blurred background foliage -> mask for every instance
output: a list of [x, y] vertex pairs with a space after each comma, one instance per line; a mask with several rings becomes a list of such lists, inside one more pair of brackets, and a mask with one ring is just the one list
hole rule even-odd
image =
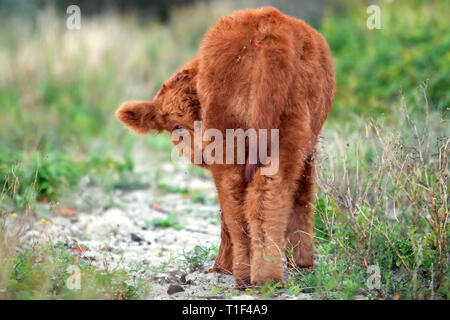
[[[337, 76], [337, 89], [334, 107], [324, 127], [326, 149], [321, 151], [322, 166], [318, 171], [318, 197], [315, 204], [318, 263], [313, 271], [302, 271], [290, 289], [314, 288], [316, 297], [330, 297], [353, 298], [362, 291], [367, 297], [428, 299], [449, 298], [448, 247], [448, 115], [450, 95], [450, 2], [434, 0], [393, 0], [389, 1], [323, 0], [216, 0], [204, 1], [184, 0], [162, 1], [125, 0], [75, 1], [81, 8], [81, 30], [68, 30], [66, 8], [72, 1], [40, 0], [0, 0], [0, 253], [9, 258], [0, 258], [0, 282], [12, 274], [1, 264], [4, 260], [14, 267], [12, 288], [19, 292], [24, 282], [17, 265], [35, 265], [35, 258], [26, 254], [6, 253], [5, 248], [15, 248], [2, 228], [2, 220], [23, 212], [35, 213], [37, 201], [58, 205], [73, 194], [84, 178], [107, 191], [116, 188], [142, 188], [147, 181], [160, 189], [160, 160], [169, 160], [171, 145], [167, 134], [142, 136], [133, 135], [116, 120], [114, 113], [122, 101], [151, 98], [171, 74], [194, 56], [205, 32], [221, 16], [240, 8], [274, 5], [286, 13], [303, 19], [322, 32], [331, 47]], [[374, 295], [365, 288], [367, 264], [380, 266], [385, 288]], [[381, 30], [369, 30], [366, 26], [368, 4], [378, 4], [381, 9]], [[132, 292], [124, 280], [118, 289], [106, 283], [107, 296], [132, 297]], [[202, 195], [191, 194], [191, 201], [205, 202]], [[204, 175], [204, 170], [191, 166], [191, 174]], [[434, 210], [433, 224], [427, 226], [426, 219]], [[55, 279], [54, 270], [47, 270], [48, 279]], [[66, 293], [57, 285], [56, 295]], [[62, 259], [57, 266], [69, 263], [68, 259]], [[45, 255], [60, 255], [59, 251]]]
[[[334, 59], [338, 84], [335, 104], [326, 128], [351, 128], [358, 130], [358, 123], [382, 116], [388, 121], [394, 121], [400, 91], [408, 102], [415, 102], [418, 86], [426, 87], [430, 109], [446, 113], [450, 97], [450, 38], [448, 18], [450, 13], [448, 1], [397, 0], [376, 2], [381, 8], [381, 30], [369, 30], [366, 26], [368, 2], [360, 1], [197, 1], [78, 1], [82, 13], [81, 30], [68, 30], [65, 24], [67, 17], [65, 8], [70, 1], [20, 1], [0, 0], [0, 47], [0, 186], [10, 190], [15, 181], [23, 181], [24, 189], [36, 180], [38, 199], [56, 199], [61, 188], [74, 185], [84, 175], [94, 172], [105, 174], [105, 164], [111, 174], [124, 170], [133, 170], [132, 151], [137, 142], [147, 146], [150, 153], [168, 156], [170, 144], [166, 136], [137, 137], [125, 131], [114, 117], [114, 112], [121, 102], [130, 99], [151, 99], [163, 82], [178, 68], [194, 56], [204, 32], [222, 15], [231, 13], [235, 9], [271, 4], [292, 15], [303, 18], [321, 31], [329, 43]], [[21, 170], [11, 171], [17, 163], [22, 163]], [[18, 174], [20, 179], [11, 179]]]

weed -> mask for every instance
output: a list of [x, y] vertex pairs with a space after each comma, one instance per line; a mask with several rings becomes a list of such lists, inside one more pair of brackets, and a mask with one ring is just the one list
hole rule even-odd
[[156, 187], [160, 190], [169, 191], [167, 192], [173, 193], [177, 193], [183, 195], [187, 195], [189, 194], [189, 190], [185, 188], [181, 188], [176, 186], [172, 186], [167, 184], [160, 184]]
[[220, 295], [227, 291], [228, 289], [228, 287], [224, 285], [218, 287], [215, 285], [214, 284], [211, 288], [211, 295]]
[[[353, 148], [347, 147], [336, 160], [325, 156], [318, 161], [318, 186], [321, 191], [315, 203], [316, 253], [319, 258], [313, 271], [297, 270], [300, 276], [296, 277], [298, 285], [312, 288], [317, 298], [340, 298], [351, 299], [358, 295], [369, 297], [418, 299], [433, 298], [446, 298], [448, 294], [448, 193], [447, 189], [448, 171], [448, 149], [450, 142], [446, 120], [425, 108], [425, 118], [419, 122], [415, 121], [406, 109], [405, 100], [401, 99], [402, 115], [402, 124], [396, 127], [390, 127], [374, 121], [367, 126], [364, 142], [353, 140]], [[426, 91], [423, 87], [421, 91], [426, 106]], [[371, 153], [371, 164], [363, 160]], [[369, 281], [374, 280], [376, 286], [370, 285]], [[341, 143], [336, 139], [335, 144]]]
[[146, 225], [152, 227], [172, 228], [178, 230], [180, 230], [184, 228], [180, 223], [176, 221], [176, 217], [175, 213], [171, 212], [172, 213], [169, 213], [167, 218], [163, 219], [158, 218], [150, 220], [145, 221]]
[[212, 260], [218, 253], [218, 249], [214, 246], [207, 248], [202, 247], [197, 245], [191, 251], [185, 252], [183, 250], [183, 255], [185, 262], [185, 267], [192, 272], [200, 269], [204, 266], [206, 262]]

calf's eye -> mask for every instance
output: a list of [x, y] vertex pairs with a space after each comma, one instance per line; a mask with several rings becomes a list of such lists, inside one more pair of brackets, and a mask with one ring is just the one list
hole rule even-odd
[[177, 130], [179, 132], [183, 130], [183, 128], [181, 126], [177, 125], [174, 127], [174, 130]]

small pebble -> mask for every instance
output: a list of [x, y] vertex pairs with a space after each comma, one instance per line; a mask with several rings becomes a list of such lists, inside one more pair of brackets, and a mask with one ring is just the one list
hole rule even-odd
[[180, 292], [184, 292], [185, 290], [179, 285], [172, 285], [174, 284], [170, 285], [167, 291], [167, 292], [169, 295], [174, 294]]

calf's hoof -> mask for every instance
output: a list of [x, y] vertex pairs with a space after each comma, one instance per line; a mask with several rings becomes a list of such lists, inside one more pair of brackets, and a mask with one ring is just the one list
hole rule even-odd
[[283, 270], [282, 266], [279, 266], [265, 262], [261, 266], [252, 269], [250, 284], [254, 286], [259, 287], [263, 285], [268, 281], [277, 282], [283, 284]]
[[278, 283], [282, 288], [284, 285], [284, 283], [282, 279], [280, 278], [269, 278], [265, 279], [254, 279], [251, 281], [251, 285], [256, 288], [260, 288], [261, 287], [266, 283], [268, 282], [273, 284]]

